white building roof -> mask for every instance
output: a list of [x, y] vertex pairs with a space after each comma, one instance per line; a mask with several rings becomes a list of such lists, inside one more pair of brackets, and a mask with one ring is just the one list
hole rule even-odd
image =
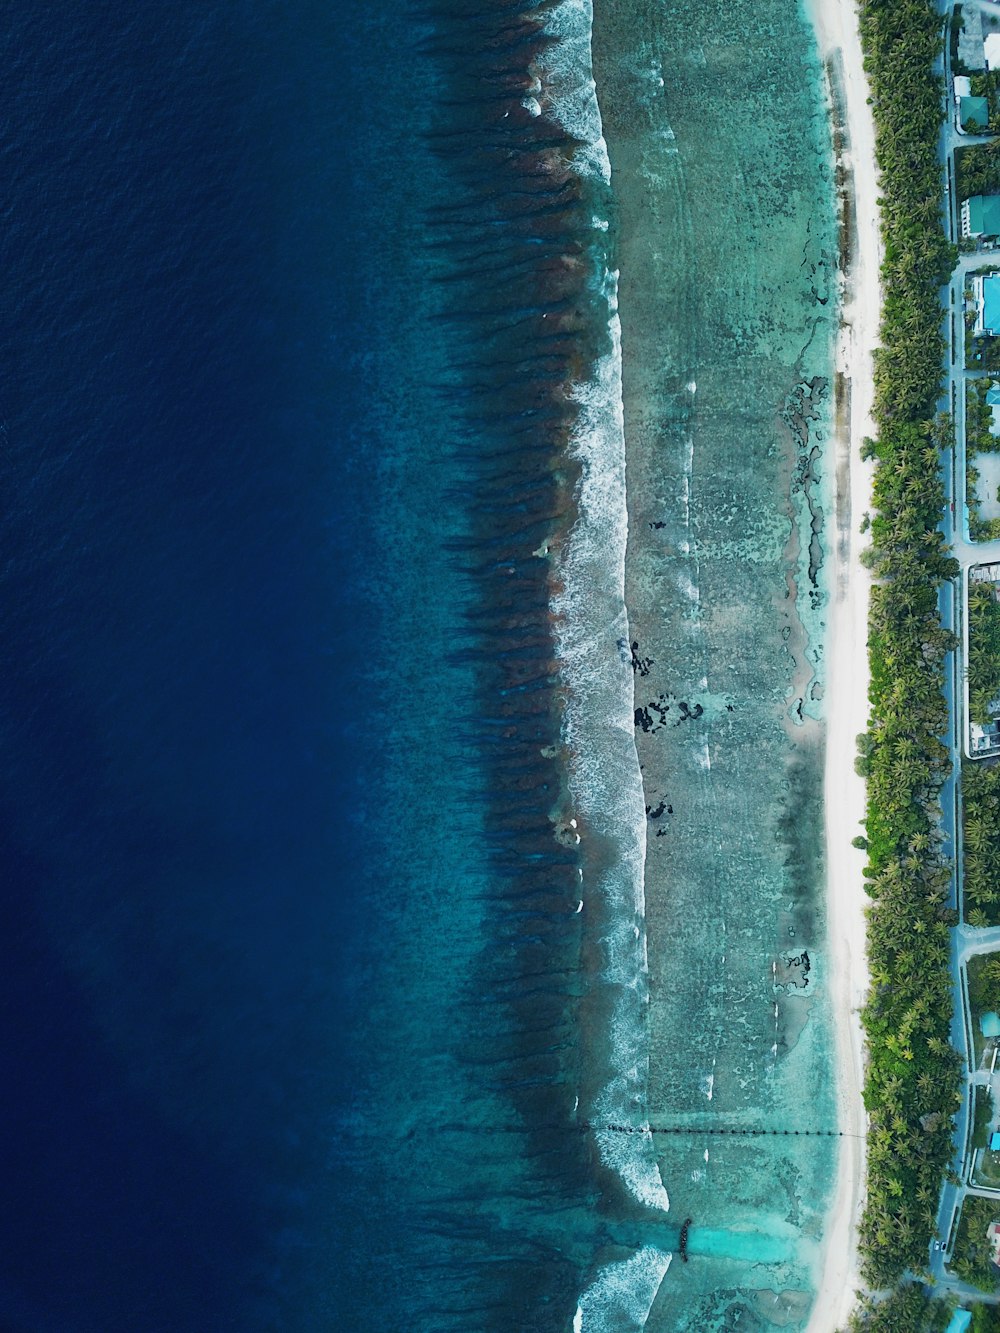
[[1000, 32], [991, 32], [985, 37], [984, 44], [985, 59], [987, 66], [990, 70], [1000, 68]]

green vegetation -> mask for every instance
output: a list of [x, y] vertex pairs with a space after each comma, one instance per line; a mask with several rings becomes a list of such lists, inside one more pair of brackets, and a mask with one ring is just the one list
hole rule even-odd
[[994, 449], [998, 442], [992, 433], [992, 410], [986, 400], [990, 384], [989, 379], [980, 379], [967, 382], [966, 389], [966, 408], [967, 450], [972, 457], [979, 452], [988, 452]]
[[972, 1316], [971, 1333], [1000, 1333], [1000, 1307], [989, 1305], [976, 1305], [972, 1310]]
[[[996, 452], [1000, 447], [1000, 441], [992, 433], [992, 410], [986, 401], [991, 381], [982, 377], [966, 383], [966, 491], [969, 508], [969, 527], [972, 540], [981, 540], [1000, 537], [1000, 519], [985, 520], [980, 516], [977, 501], [979, 481], [979, 473], [975, 460], [979, 453]], [[988, 339], [992, 350], [1000, 351], [1000, 339]]]
[[[869, 1054], [864, 1096], [870, 1120], [867, 1199], [860, 1232], [864, 1277], [879, 1289], [925, 1267], [942, 1177], [950, 1157], [952, 1117], [960, 1103], [957, 1056], [947, 1040], [952, 1012], [948, 928], [953, 916], [946, 905], [950, 871], [941, 851], [939, 793], [949, 766], [943, 681], [943, 660], [956, 641], [939, 623], [938, 588], [958, 573], [938, 528], [944, 501], [938, 465], [949, 435], [933, 417], [942, 379], [941, 288], [958, 256], [941, 231], [942, 179], [936, 152], [942, 113], [941, 86], [931, 67], [940, 50], [939, 18], [928, 0], [862, 0], [860, 18], [881, 167], [884, 307], [875, 371], [877, 439], [867, 447], [876, 462], [870, 563], [874, 576], [869, 627], [871, 723], [858, 765], [868, 778], [867, 832], [871, 905], [868, 915], [871, 992], [863, 1015]], [[905, 1311], [895, 1323], [858, 1326], [899, 1330], [922, 1327]], [[909, 1289], [892, 1297], [905, 1304], [922, 1299]]]
[[966, 919], [973, 927], [1000, 924], [1000, 856], [996, 845], [997, 831], [1000, 827], [1000, 765], [965, 760], [962, 767], [963, 823], [963, 881]]
[[864, 1298], [849, 1322], [849, 1333], [942, 1333], [950, 1320], [953, 1307], [946, 1301], [931, 1297], [920, 1285], [908, 1284], [896, 1289], [885, 1299]]
[[[975, 1033], [979, 1035], [979, 1017], [991, 1011], [1000, 1014], [1000, 954], [986, 954], [973, 957], [969, 961], [967, 967], [969, 1002]], [[977, 1059], [980, 1058], [984, 1042], [977, 1042]]]
[[974, 1120], [972, 1144], [973, 1148], [980, 1149], [987, 1149], [989, 1138], [989, 1128], [993, 1113], [993, 1101], [992, 1094], [989, 1088], [984, 1086], [976, 1086], [974, 1090], [975, 1097], [974, 1106]]
[[1000, 1180], [1000, 1153], [987, 1148], [978, 1161], [975, 1173], [974, 1183], [984, 1187], [996, 1189]]
[[992, 1263], [991, 1248], [987, 1240], [987, 1230], [991, 1222], [1000, 1219], [1000, 1201], [969, 1194], [965, 1198], [963, 1205], [950, 1267], [954, 1273], [983, 1291], [991, 1292], [995, 1290], [1000, 1280], [1000, 1270]]
[[1000, 694], [1000, 606], [995, 585], [990, 581], [970, 579], [968, 591], [969, 643], [969, 703], [971, 720], [986, 726], [991, 720], [990, 705]]
[[[985, 97], [988, 103], [989, 113], [989, 132], [1000, 132], [1000, 72], [992, 70], [972, 72], [970, 80], [972, 95]], [[977, 128], [974, 132], [983, 133]]]
[[1000, 142], [994, 141], [987, 144], [964, 147], [956, 150], [956, 175], [959, 200], [964, 200], [974, 195], [1000, 193]]
[[1000, 1154], [989, 1149], [986, 1149], [979, 1160], [975, 1171], [973, 1183], [982, 1187], [996, 1189], [1000, 1180]]
[[974, 336], [972, 331], [975, 319], [974, 313], [970, 313], [967, 318], [966, 359], [966, 369], [979, 370], [994, 373], [1000, 372], [1000, 339], [989, 335]]

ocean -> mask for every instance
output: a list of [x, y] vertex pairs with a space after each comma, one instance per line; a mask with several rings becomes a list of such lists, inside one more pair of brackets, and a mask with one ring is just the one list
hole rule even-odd
[[834, 1139], [710, 1141], [705, 1129], [833, 1128], [831, 1017], [824, 1006], [821, 816], [823, 549], [836, 297], [835, 204], [822, 72], [794, 0], [632, 0], [594, 14], [588, 0], [396, 0], [344, 10], [316, 0], [47, 5], [14, 0], [6, 15], [5, 292], [0, 418], [4, 552], [0, 590], [3, 891], [0, 1327], [26, 1333], [386, 1330], [589, 1333], [805, 1326], [834, 1166]]

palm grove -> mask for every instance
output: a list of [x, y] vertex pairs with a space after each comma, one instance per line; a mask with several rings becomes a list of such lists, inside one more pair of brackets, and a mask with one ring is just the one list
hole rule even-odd
[[948, 1042], [952, 1009], [948, 932], [956, 917], [947, 904], [950, 876], [940, 833], [940, 789], [950, 769], [942, 667], [955, 639], [940, 623], [938, 589], [959, 572], [938, 528], [945, 499], [940, 474], [941, 450], [950, 443], [948, 428], [934, 418], [944, 355], [939, 291], [957, 259], [941, 228], [942, 182], [936, 151], [942, 116], [941, 85], [932, 68], [941, 46], [940, 21], [927, 0], [862, 0], [861, 28], [876, 128], [877, 161], [881, 173], [884, 301], [880, 348], [875, 357], [875, 439], [865, 445], [875, 464], [872, 546], [867, 554], [874, 577], [869, 620], [870, 720], [858, 763], [867, 778], [868, 922], [871, 987], [863, 1018], [869, 1048], [864, 1095], [869, 1121], [867, 1198], [860, 1232], [864, 1275], [873, 1286], [885, 1289], [926, 1264], [941, 1183], [950, 1156], [952, 1117], [960, 1103], [958, 1058]]

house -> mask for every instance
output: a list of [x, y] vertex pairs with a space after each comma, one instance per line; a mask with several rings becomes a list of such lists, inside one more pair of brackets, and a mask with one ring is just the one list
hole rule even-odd
[[961, 98], [959, 105], [959, 128], [963, 130], [970, 121], [972, 123], [972, 132], [987, 130], [989, 123], [989, 106], [987, 97], [971, 96]]
[[984, 51], [987, 68], [993, 70], [1000, 68], [1000, 32], [991, 32], [985, 37], [984, 46]]
[[990, 1138], [990, 1142], [989, 1146], [991, 1151], [1000, 1151], [1000, 1131], [993, 1131]]
[[978, 336], [996, 336], [1000, 331], [1000, 274], [991, 273], [976, 275], [973, 280], [973, 294], [975, 305], [975, 316], [974, 333]]
[[964, 238], [990, 237], [1000, 236], [1000, 195], [975, 195], [963, 201], [960, 213], [961, 233]]
[[956, 75], [953, 81], [953, 89], [957, 127], [961, 130], [970, 119], [978, 129], [988, 128], [989, 110], [987, 99], [983, 97], [973, 97], [971, 89], [971, 81], [968, 76]]
[[983, 69], [986, 62], [981, 11], [978, 6], [966, 4], [962, 11], [962, 25], [958, 38], [958, 59], [966, 68], [979, 71]]
[[[1000, 724], [993, 720], [987, 727], [971, 721], [970, 726], [969, 749], [971, 757], [980, 757], [990, 755], [1000, 750]], [[1000, 1035], [999, 1030], [998, 1033], [988, 1035]]]
[[987, 1238], [991, 1248], [991, 1259], [994, 1264], [1000, 1266], [1000, 1222], [992, 1221], [987, 1230]]

